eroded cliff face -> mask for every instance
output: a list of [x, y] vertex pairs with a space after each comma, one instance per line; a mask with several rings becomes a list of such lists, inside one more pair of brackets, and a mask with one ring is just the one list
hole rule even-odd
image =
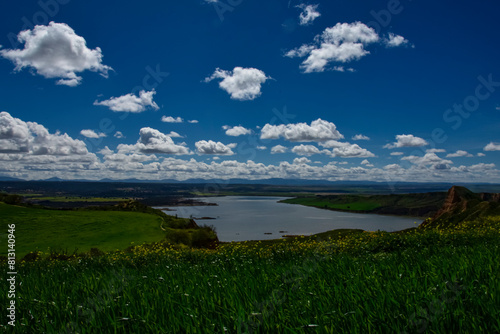
[[488, 193], [474, 193], [464, 187], [454, 186], [448, 190], [448, 193], [443, 205], [431, 219], [432, 220], [427, 220], [420, 225], [422, 228], [439, 226], [445, 224], [455, 224], [465, 220], [473, 219], [484, 216], [493, 215], [500, 215], [500, 194]]
[[447, 213], [466, 210], [468, 202], [467, 201], [477, 196], [466, 188], [454, 186], [448, 190], [447, 196], [443, 205], [438, 211], [432, 218], [433, 220]]

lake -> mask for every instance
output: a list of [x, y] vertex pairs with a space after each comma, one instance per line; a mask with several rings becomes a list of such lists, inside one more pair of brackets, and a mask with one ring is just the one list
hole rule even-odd
[[194, 218], [211, 217], [217, 219], [194, 219], [199, 224], [215, 225], [219, 240], [224, 242], [237, 241], [274, 239], [281, 238], [283, 234], [294, 235], [309, 235], [335, 229], [360, 229], [370, 231], [396, 231], [417, 226], [423, 219], [419, 218], [350, 213], [327, 210], [293, 204], [277, 203], [287, 197], [237, 196], [227, 196], [225, 197], [211, 197], [203, 198], [204, 201], [218, 204], [218, 206], [201, 206], [169, 207], [167, 208], [176, 211], [163, 211], [167, 214], [185, 218], [194, 217]]

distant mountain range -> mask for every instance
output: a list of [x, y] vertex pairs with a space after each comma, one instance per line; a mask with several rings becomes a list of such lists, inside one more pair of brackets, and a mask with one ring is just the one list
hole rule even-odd
[[[157, 180], [143, 180], [132, 178], [119, 180], [106, 178], [99, 180], [75, 179], [67, 180], [56, 177], [36, 181], [46, 182], [92, 182], [115, 183], [145, 183], [182, 184], [204, 184], [208, 183], [219, 184], [228, 184], [235, 185], [239, 184], [246, 185], [256, 184], [261, 185], [305, 186], [329, 186], [333, 185], [337, 186], [342, 185], [356, 186], [357, 185], [390, 187], [391, 185], [398, 186], [406, 186], [433, 185], [437, 187], [448, 189], [457, 183], [429, 183], [407, 182], [400, 182], [389, 184], [383, 181], [355, 181], [343, 180], [337, 181], [319, 180], [297, 179], [290, 179], [274, 178], [258, 180], [239, 179], [237, 178], [225, 180], [221, 179], [205, 179], [195, 178], [181, 181], [173, 179]], [[18, 181], [22, 182], [27, 180], [0, 175], [0, 181], [9, 181], [13, 182]], [[492, 185], [488, 183], [461, 183], [458, 185]]]

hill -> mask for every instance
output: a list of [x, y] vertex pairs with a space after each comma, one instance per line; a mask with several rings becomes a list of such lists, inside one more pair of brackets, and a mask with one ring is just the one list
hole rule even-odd
[[433, 217], [421, 224], [421, 228], [432, 227], [448, 227], [456, 225], [461, 222], [491, 216], [500, 216], [500, 194], [496, 193], [475, 193], [464, 187], [454, 186], [449, 189], [443, 205]]
[[376, 195], [328, 195], [302, 196], [282, 201], [282, 202], [292, 204], [297, 204], [338, 211], [345, 211], [361, 213], [370, 213], [409, 216], [422, 217], [429, 217], [435, 214], [443, 204], [447, 194], [443, 192], [428, 192], [430, 193], [408, 194]]

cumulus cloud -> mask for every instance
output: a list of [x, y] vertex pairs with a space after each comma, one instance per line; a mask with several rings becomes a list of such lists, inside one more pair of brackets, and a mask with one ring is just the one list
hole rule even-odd
[[[294, 58], [295, 57], [302, 58], [306, 57], [300, 67], [305, 73], [320, 72], [324, 72], [330, 62], [347, 63], [357, 60], [371, 53], [364, 48], [371, 44], [380, 43], [381, 39], [374, 29], [360, 22], [353, 23], [338, 23], [334, 26], [325, 29], [322, 34], [316, 36], [313, 43], [300, 46], [285, 53], [286, 57]], [[398, 42], [402, 45], [399, 38], [394, 37], [391, 43], [395, 46]], [[343, 67], [337, 67], [337, 70], [343, 70]]]
[[326, 148], [337, 148], [344, 147], [352, 145], [351, 144], [347, 142], [342, 142], [335, 140], [329, 140], [325, 142], [321, 142], [319, 145]]
[[184, 120], [180, 117], [175, 117], [175, 118], [171, 116], [162, 116], [161, 122], [174, 123], [183, 123]]
[[256, 148], [259, 150], [265, 150], [268, 148], [265, 146], [257, 146]]
[[119, 138], [117, 139], [125, 138], [125, 137], [121, 131], [116, 131], [116, 134], [115, 132], [114, 137]]
[[132, 145], [120, 144], [117, 148], [119, 153], [133, 153], [138, 152], [143, 153], [172, 154], [181, 155], [190, 154], [189, 150], [184, 143], [179, 144], [175, 144], [171, 137], [180, 137], [180, 135], [172, 131], [170, 134], [165, 134], [155, 129], [148, 127], [140, 128], [140, 137], [136, 144]]
[[332, 139], [334, 140], [344, 138], [344, 137], [336, 128], [335, 124], [318, 118], [309, 125], [306, 123], [286, 124], [276, 125], [266, 124], [261, 130], [260, 139], [277, 139], [281, 137], [288, 141], [295, 142], [326, 141]]
[[271, 154], [277, 154], [286, 153], [288, 149], [285, 147], [281, 145], [277, 145], [271, 148]]
[[497, 143], [491, 142], [485, 146], [483, 150], [486, 151], [500, 151], [500, 143]]
[[292, 152], [298, 155], [310, 156], [311, 155], [316, 154], [320, 154], [321, 152], [318, 148], [312, 145], [305, 145], [301, 144], [292, 148]]
[[95, 138], [95, 139], [99, 138], [106, 137], [106, 134], [102, 133], [97, 133], [93, 130], [87, 129], [83, 129], [85, 130], [81, 130], [80, 134], [85, 137], [90, 138]]
[[337, 147], [333, 148], [332, 153], [333, 157], [352, 158], [362, 158], [375, 157], [375, 155], [371, 152], [363, 148], [356, 144], [348, 144], [346, 145], [341, 147]]
[[145, 111], [149, 106], [155, 110], [159, 109], [158, 105], [153, 101], [153, 96], [157, 93], [154, 89], [150, 91], [145, 91], [143, 90], [139, 92], [139, 97], [131, 93], [118, 97], [113, 97], [107, 100], [99, 101], [95, 100], [94, 105], [102, 106], [106, 106], [111, 110], [115, 112], [124, 112], [139, 113]]
[[374, 165], [370, 163], [367, 159], [363, 160], [361, 163], [361, 165], [364, 165], [366, 167], [374, 167]]
[[476, 154], [478, 155], [476, 156], [480, 157], [484, 157], [485, 155], [485, 154], [480, 152]]
[[195, 143], [196, 148], [198, 153], [200, 154], [219, 155], [232, 155], [235, 153], [230, 149], [235, 147], [237, 145], [233, 144], [226, 145], [220, 142], [215, 142], [211, 140], [207, 141], [206, 140], [202, 140]]
[[[85, 143], [58, 132], [52, 134], [43, 126], [37, 123], [23, 121], [3, 111], [0, 115], [0, 174], [25, 179], [46, 179], [52, 177], [58, 177], [64, 179], [83, 179], [96, 180], [105, 178], [118, 179], [136, 178], [143, 180], [163, 180], [168, 179], [185, 180], [194, 178], [209, 179], [218, 178], [222, 179], [239, 178], [254, 180], [273, 178], [291, 179], [295, 178], [337, 181], [349, 180], [392, 181], [463, 182], [473, 180], [477, 182], [490, 182], [500, 179], [500, 172], [493, 163], [482, 163], [468, 166], [450, 167], [451, 161], [439, 158], [435, 153], [428, 153], [424, 156], [403, 157], [403, 161], [408, 161], [407, 168], [396, 164], [389, 165], [382, 168], [375, 168], [366, 158], [358, 166], [346, 167], [346, 161], [315, 164], [305, 157], [296, 157], [292, 163], [284, 161], [274, 164], [264, 164], [249, 160], [245, 162], [233, 161], [197, 161], [193, 158], [183, 159], [162, 154], [191, 154], [184, 143], [176, 144], [171, 138], [175, 133], [165, 134], [150, 128], [141, 129], [138, 144], [130, 145], [119, 144], [115, 151], [106, 147], [98, 152], [99, 158], [94, 154], [87, 151]], [[218, 151], [227, 155], [236, 144], [218, 145], [213, 142], [199, 143], [208, 151], [214, 153]], [[333, 141], [327, 145], [334, 149], [350, 149], [353, 145], [349, 143], [343, 143]], [[285, 152], [286, 148], [282, 146], [273, 147], [274, 152]], [[327, 149], [317, 149], [323, 154], [335, 155]]]
[[448, 158], [461, 157], [473, 157], [473, 155], [463, 150], [458, 150], [454, 153], [451, 153], [445, 156]]
[[402, 134], [404, 135], [397, 135], [396, 138], [397, 141], [391, 144], [387, 144], [383, 147], [389, 149], [405, 147], [419, 147], [423, 146], [428, 145], [428, 142], [421, 138], [410, 134], [411, 135], [406, 135]]
[[400, 159], [408, 161], [416, 165], [423, 166], [436, 166], [440, 167], [441, 166], [445, 166], [449, 164], [453, 164], [453, 162], [452, 161], [443, 159], [439, 157], [434, 153], [427, 153], [423, 156], [417, 156], [411, 155]]
[[249, 68], [235, 67], [232, 71], [228, 71], [217, 68], [213, 74], [209, 77], [205, 78], [204, 82], [209, 82], [216, 79], [222, 79], [219, 83], [219, 87], [224, 90], [230, 95], [231, 99], [243, 101], [246, 100], [253, 100], [261, 95], [261, 86], [270, 78], [262, 71], [255, 68]]
[[385, 41], [387, 47], [397, 47], [401, 46], [406, 45], [410, 42], [402, 36], [394, 34], [395, 33], [389, 33], [388, 37]]
[[317, 10], [318, 6], [317, 4], [315, 5], [309, 5], [302, 4], [295, 6], [298, 8], [302, 9], [302, 11], [299, 15], [299, 21], [300, 25], [307, 25], [311, 24], [314, 20], [320, 16], [321, 16], [320, 12]]
[[402, 152], [391, 152], [390, 155], [393, 156], [400, 156], [405, 154]]
[[69, 135], [57, 132], [53, 135], [42, 125], [35, 122], [25, 122], [20, 119], [12, 117], [8, 112], [0, 112], [0, 153], [19, 154], [24, 154], [36, 156], [44, 156], [48, 155], [57, 156], [88, 155], [89, 153], [85, 144], [83, 141], [71, 138]]
[[227, 125], [225, 125], [222, 127], [225, 131], [225, 134], [229, 136], [235, 136], [248, 135], [252, 133], [252, 131], [241, 126], [236, 126], [232, 127]]
[[200, 122], [197, 120], [188, 120], [188, 123], [195, 124]]
[[311, 160], [307, 159], [309, 158], [302, 157], [300, 158], [296, 158], [293, 160], [293, 164], [306, 164], [311, 163]]
[[438, 149], [432, 148], [434, 149], [426, 149], [426, 153], [444, 153], [447, 151], [444, 149]]
[[35, 73], [46, 78], [59, 78], [56, 84], [70, 86], [74, 87], [80, 84], [83, 78], [76, 73], [83, 72], [87, 70], [100, 73], [104, 77], [108, 77], [108, 73], [112, 68], [101, 63], [103, 57], [101, 48], [89, 49], [84, 38], [76, 34], [74, 30], [66, 24], [50, 22], [48, 26], [38, 25], [31, 30], [26, 30], [18, 33], [18, 41], [24, 44], [24, 49], [12, 49], [0, 50], [0, 55], [5, 58], [11, 60], [15, 65], [15, 71], [20, 71], [25, 68], [33, 69]]
[[[331, 62], [346, 63], [360, 59], [370, 53], [365, 48], [367, 45], [380, 42], [380, 37], [375, 30], [360, 22], [352, 23], [338, 23], [333, 27], [328, 28], [320, 35], [316, 36], [313, 44], [305, 44], [295, 49], [289, 51], [284, 55], [291, 58], [296, 57], [302, 58], [307, 57], [301, 64], [301, 68], [305, 73], [318, 72], [323, 72]], [[332, 69], [342, 72], [345, 71], [344, 66], [336, 66]], [[396, 38], [391, 44], [395, 44], [400, 40]]]
[[353, 135], [352, 140], [369, 140], [371, 139], [367, 136], [360, 134], [358, 134], [354, 136]]

